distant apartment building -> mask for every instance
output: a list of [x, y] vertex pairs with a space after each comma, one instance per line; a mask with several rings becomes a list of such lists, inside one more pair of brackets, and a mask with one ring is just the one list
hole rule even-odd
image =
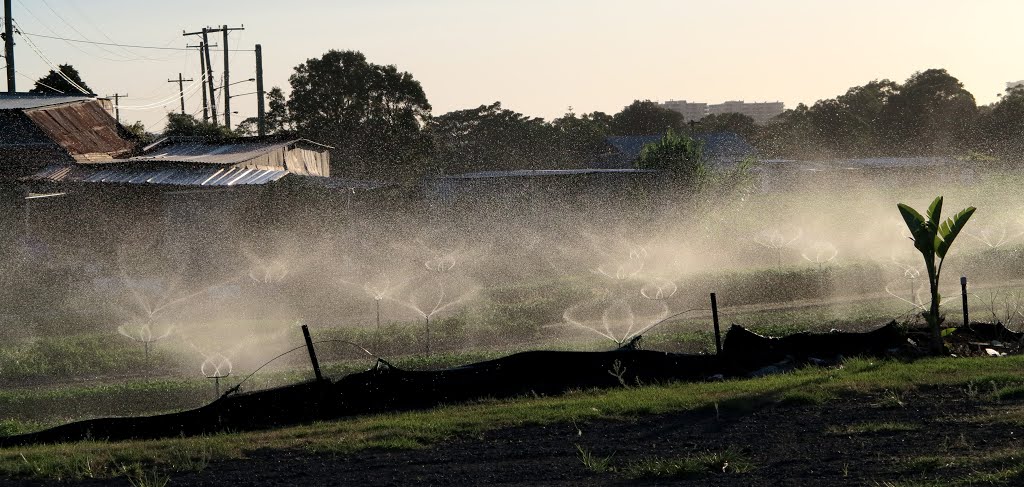
[[686, 100], [670, 100], [665, 102], [661, 103], [662, 107], [675, 111], [682, 114], [685, 122], [698, 121], [708, 114], [708, 103], [687, 102]]
[[729, 101], [719, 104], [713, 104], [690, 102], [683, 100], [670, 100], [662, 103], [662, 107], [673, 110], [682, 114], [686, 122], [697, 121], [710, 114], [738, 113], [750, 116], [757, 123], [765, 123], [774, 117], [784, 113], [784, 102], [747, 103], [742, 101]]
[[752, 117], [756, 123], [765, 123], [784, 112], [784, 102], [772, 102], [748, 103], [741, 101], [726, 101], [725, 103], [709, 105], [708, 110], [708, 114], [740, 113]]

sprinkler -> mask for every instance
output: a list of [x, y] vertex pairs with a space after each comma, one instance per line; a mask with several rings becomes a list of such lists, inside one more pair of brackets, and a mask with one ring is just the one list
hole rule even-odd
[[174, 326], [172, 325], [166, 328], [162, 334], [153, 334], [151, 322], [147, 322], [137, 327], [125, 325], [118, 326], [117, 331], [122, 335], [136, 342], [143, 344], [145, 361], [148, 369], [151, 345], [170, 336], [174, 330]]
[[895, 286], [891, 284], [885, 286], [885, 291], [889, 294], [917, 308], [924, 309], [924, 305], [920, 297], [918, 282], [921, 276], [921, 269], [898, 261], [892, 257], [892, 262], [902, 273], [902, 278], [909, 284], [909, 299], [902, 297], [899, 293], [892, 290]]
[[220, 389], [219, 385], [220, 379], [226, 378], [230, 376], [232, 371], [232, 362], [224, 355], [220, 353], [216, 353], [209, 355], [204, 355], [204, 360], [201, 365], [201, 372], [206, 378], [214, 381], [215, 398], [220, 397]]
[[818, 265], [820, 272], [823, 268], [823, 265], [832, 262], [838, 254], [838, 249], [831, 243], [823, 241], [816, 241], [800, 255], [807, 261]]
[[990, 249], [997, 249], [1015, 240], [1024, 235], [1024, 232], [1012, 233], [1005, 223], [1001, 225], [981, 226], [982, 227], [975, 226], [973, 231], [964, 230], [963, 233], [977, 241], [982, 243]]
[[[604, 298], [587, 303], [581, 303], [571, 307], [563, 313], [563, 320], [568, 324], [595, 334], [611, 341], [620, 347], [649, 329], [651, 324], [658, 322], [665, 318], [669, 313], [668, 305], [663, 301], [669, 297], [668, 292], [672, 287], [664, 288], [661, 293], [662, 298], [650, 299], [659, 303], [659, 310], [656, 314], [649, 316], [638, 316], [633, 307], [626, 299], [618, 298], [612, 299]], [[648, 290], [650, 296], [656, 296], [659, 292], [653, 288]], [[594, 317], [596, 311], [600, 311], [600, 318]], [[584, 315], [588, 311], [592, 314], [588, 317]]]
[[275, 284], [280, 282], [287, 276], [289, 272], [286, 266], [279, 261], [272, 261], [267, 263], [261, 263], [251, 268], [248, 273], [249, 278], [255, 283], [260, 284]]
[[786, 235], [776, 228], [764, 231], [753, 239], [756, 243], [768, 249], [772, 250], [776, 253], [777, 261], [777, 267], [781, 267], [782, 255], [783, 250], [802, 237], [802, 230], [798, 229], [791, 235]]
[[432, 299], [428, 302], [421, 304], [418, 293], [414, 290], [405, 301], [398, 302], [420, 315], [424, 319], [425, 327], [425, 350], [427, 355], [431, 355], [431, 345], [430, 322], [432, 317], [463, 302], [473, 295], [478, 289], [474, 288], [463, 294], [452, 298], [447, 292], [444, 282], [439, 279], [434, 281], [437, 294], [436, 300]]
[[665, 300], [674, 296], [678, 289], [676, 284], [672, 281], [661, 279], [656, 279], [647, 283], [646, 283], [641, 287], [640, 292], [641, 296], [650, 300]]

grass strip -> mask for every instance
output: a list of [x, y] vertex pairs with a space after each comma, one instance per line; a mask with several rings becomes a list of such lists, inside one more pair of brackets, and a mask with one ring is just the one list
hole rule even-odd
[[752, 379], [697, 383], [679, 383], [607, 390], [578, 391], [555, 397], [527, 397], [510, 400], [486, 400], [468, 404], [445, 406], [423, 411], [383, 414], [256, 432], [230, 433], [201, 437], [119, 442], [89, 441], [69, 444], [30, 446], [0, 449], [0, 477], [55, 479], [107, 478], [137, 471], [139, 465], [166, 473], [202, 469], [209, 462], [242, 457], [254, 449], [301, 450], [312, 453], [350, 453], [368, 449], [399, 449], [420, 448], [455, 438], [474, 436], [490, 430], [533, 424], [547, 424], [604, 419], [625, 420], [644, 415], [708, 409], [709, 414], [741, 413], [796, 397], [803, 401], [825, 402], [849, 394], [887, 390], [905, 391], [916, 386], [974, 384], [979, 383], [1018, 384], [1024, 381], [1024, 357], [998, 358], [925, 359], [910, 363], [855, 359], [839, 369], [806, 368], [789, 373]]

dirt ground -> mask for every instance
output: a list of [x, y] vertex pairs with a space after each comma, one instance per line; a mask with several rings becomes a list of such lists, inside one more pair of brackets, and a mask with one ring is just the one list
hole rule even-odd
[[[255, 451], [247, 459], [212, 463], [203, 472], [171, 474], [170, 485], [367, 485], [390, 486], [425, 485], [699, 485], [737, 486], [758, 485], [883, 485], [887, 482], [936, 481], [941, 484], [978, 472], [977, 467], [957, 460], [1020, 447], [1024, 431], [1016, 431], [1010, 425], [971, 421], [980, 416], [1008, 414], [1024, 406], [1024, 400], [982, 401], [974, 390], [943, 386], [896, 394], [889, 392], [845, 398], [825, 405], [777, 404], [743, 412], [729, 408], [635, 418], [631, 421], [603, 421], [509, 428], [490, 432], [474, 438], [461, 438], [416, 451], [369, 451], [348, 455], [317, 455], [299, 451]], [[646, 458], [670, 460], [710, 452], [734, 452], [747, 465], [743, 472], [715, 469], [685, 476], [630, 478], [623, 471], [626, 467]], [[580, 449], [608, 461], [619, 472], [595, 472], [581, 461]], [[124, 478], [80, 485], [126, 485]], [[1024, 477], [1008, 478], [1008, 485], [1024, 484]], [[944, 460], [911, 462], [926, 456], [937, 456]], [[992, 462], [985, 471], [994, 471], [1007, 465]]]

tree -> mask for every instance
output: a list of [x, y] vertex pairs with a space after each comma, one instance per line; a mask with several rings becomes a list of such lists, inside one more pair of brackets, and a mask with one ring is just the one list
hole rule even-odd
[[705, 133], [728, 132], [735, 133], [746, 138], [752, 137], [757, 132], [758, 128], [753, 118], [747, 115], [739, 113], [725, 113], [723, 114], [710, 114], [701, 119], [698, 123], [694, 124], [694, 129], [699, 132]]
[[551, 145], [557, 132], [542, 119], [530, 117], [502, 107], [500, 101], [470, 109], [458, 110], [433, 118], [429, 123], [426, 130], [433, 142], [434, 151], [433, 156], [435, 168], [442, 172], [453, 173], [483, 170], [506, 170], [545, 167], [551, 164]]
[[583, 167], [597, 159], [607, 146], [605, 139], [609, 132], [612, 117], [602, 112], [597, 111], [579, 116], [572, 112], [570, 107], [570, 111], [563, 116], [552, 121], [550, 125], [554, 130], [554, 145], [551, 149], [551, 160], [559, 162], [561, 167]]
[[286, 106], [296, 131], [301, 135], [335, 147], [332, 156], [332, 173], [393, 178], [414, 177], [417, 170], [414, 166], [429, 153], [429, 141], [420, 130], [430, 115], [431, 107], [421, 85], [407, 72], [400, 72], [394, 65], [384, 66], [369, 63], [363, 54], [355, 51], [341, 51], [331, 50], [318, 59], [310, 59], [296, 67], [289, 80], [292, 90]]
[[[289, 112], [287, 106], [287, 101], [280, 87], [273, 87], [267, 94], [267, 110], [265, 113], [265, 128], [268, 135], [287, 133], [292, 132], [292, 124]], [[236, 134], [246, 136], [258, 135], [258, 117], [248, 117], [238, 124], [235, 130]]]
[[818, 147], [814, 140], [816, 133], [811, 121], [810, 108], [801, 103], [794, 108], [786, 110], [776, 118], [776, 121], [760, 129], [754, 139], [754, 144], [760, 153], [769, 158], [812, 158], [820, 155], [816, 148]]
[[186, 114], [172, 113], [167, 114], [168, 121], [163, 134], [165, 136], [189, 136], [215, 138], [228, 138], [234, 135], [230, 130], [222, 126], [215, 126], [211, 123], [197, 120], [194, 116]]
[[670, 129], [660, 141], [645, 145], [636, 164], [638, 168], [660, 170], [685, 181], [699, 183], [707, 174], [707, 169], [702, 160], [702, 148], [700, 142], [684, 134], [677, 133]]
[[682, 114], [672, 110], [664, 108], [649, 100], [641, 101], [637, 100], [612, 117], [610, 127], [610, 134], [620, 136], [631, 136], [660, 134], [670, 130], [681, 131], [685, 129], [684, 118]]
[[998, 102], [979, 115], [978, 128], [984, 149], [988, 152], [1000, 155], [1004, 157], [1019, 158], [1024, 154], [1024, 87], [1014, 87], [1008, 89]]
[[141, 121], [137, 121], [130, 125], [124, 126], [125, 130], [129, 133], [136, 139], [138, 145], [143, 146], [150, 144], [156, 139], [155, 135], [147, 131], [144, 125]]
[[77, 70], [72, 66], [68, 64], [63, 64], [58, 66], [60, 73], [51, 69], [48, 74], [35, 82], [35, 86], [28, 93], [43, 94], [82, 94], [82, 90], [72, 84], [64, 77], [68, 78], [88, 93], [92, 93], [92, 89], [82, 80]]
[[287, 101], [280, 87], [273, 87], [267, 94], [267, 110], [265, 114], [265, 121], [267, 133], [276, 133], [290, 131], [292, 130], [292, 123], [290, 114], [288, 110]]
[[970, 138], [977, 115], [977, 108], [974, 97], [964, 89], [962, 83], [943, 69], [931, 69], [913, 74], [889, 99], [883, 112], [882, 130], [889, 135], [892, 146], [901, 153], [916, 155], [935, 154], [946, 154], [959, 148], [964, 144], [973, 142]]

